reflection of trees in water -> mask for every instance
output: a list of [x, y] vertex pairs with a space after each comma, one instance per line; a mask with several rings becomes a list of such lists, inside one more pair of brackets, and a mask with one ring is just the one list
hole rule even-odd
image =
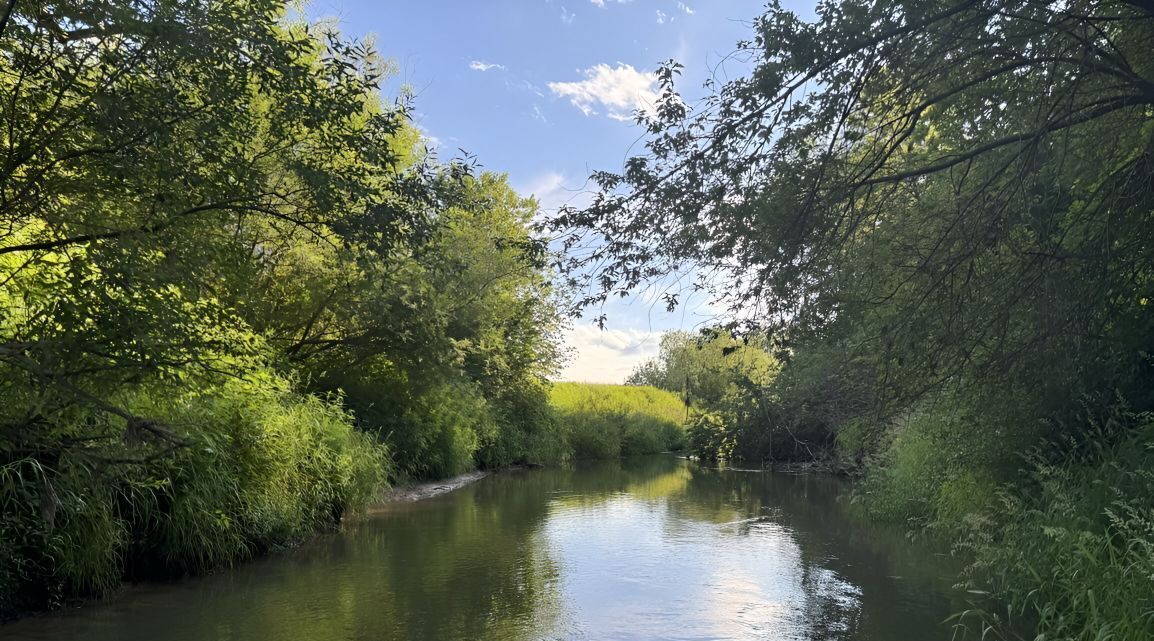
[[374, 527], [377, 541], [365, 544], [370, 550], [350, 553], [350, 558], [362, 559], [378, 550], [381, 567], [390, 570], [379, 578], [383, 587], [380, 609], [389, 619], [388, 634], [377, 639], [477, 639], [510, 640], [538, 638], [540, 630], [556, 628], [563, 612], [556, 588], [558, 571], [538, 533], [547, 513], [548, 494], [540, 485], [513, 478], [499, 478], [431, 503], [401, 506]]
[[550, 499], [561, 506], [570, 507], [594, 507], [615, 496], [628, 495], [635, 500], [656, 501], [683, 492], [691, 477], [691, 473], [684, 460], [669, 456], [648, 456], [621, 460], [592, 462], [580, 464], [571, 469], [542, 471], [533, 475], [540, 479], [539, 483], [550, 487]]
[[[219, 590], [220, 599], [208, 594], [211, 605], [180, 617], [183, 629], [154, 637], [177, 641], [211, 639], [342, 641], [365, 638], [375, 641], [469, 639], [511, 641], [541, 638], [535, 631], [556, 628], [563, 612], [556, 588], [558, 570], [537, 533], [547, 513], [548, 493], [534, 483], [521, 484], [515, 479], [493, 479], [485, 484], [424, 502], [394, 506], [344, 535], [334, 537], [303, 550], [238, 570]], [[132, 634], [109, 633], [108, 639], [138, 638], [139, 620], [124, 625]], [[180, 611], [181, 604], [164, 604], [169, 611]]]
[[[893, 530], [875, 527], [853, 517], [839, 481], [834, 478], [712, 470], [671, 457], [651, 457], [566, 470], [544, 470], [498, 475], [454, 493], [423, 502], [393, 506], [347, 534], [323, 540], [300, 551], [254, 563], [222, 576], [145, 591], [137, 604], [130, 599], [103, 615], [100, 626], [85, 625], [83, 616], [45, 628], [46, 638], [82, 638], [100, 641], [125, 638], [282, 640], [303, 638], [311, 641], [429, 639], [523, 640], [566, 636], [576, 622], [560, 590], [562, 572], [543, 527], [565, 512], [593, 509], [612, 501], [631, 501], [650, 511], [665, 549], [712, 549], [736, 566], [713, 584], [721, 590], [709, 594], [743, 636], [758, 627], [772, 638], [822, 641], [907, 639], [894, 631], [948, 630], [938, 626], [944, 612], [959, 609], [942, 595], [952, 573]], [[695, 573], [704, 565], [689, 563], [683, 593], [691, 595], [705, 577]], [[751, 552], [778, 563], [742, 565]], [[775, 568], [782, 576], [768, 577], [765, 568]], [[761, 598], [760, 608], [743, 609]]]
[[843, 480], [828, 476], [729, 471], [694, 466], [684, 493], [670, 503], [671, 512], [680, 518], [719, 524], [721, 534], [741, 537], [767, 535], [766, 525], [779, 526], [771, 535], [787, 540], [799, 550], [799, 590], [803, 597], [797, 611], [807, 639], [818, 641], [846, 639], [884, 639], [895, 630], [942, 630], [942, 638], [949, 638], [949, 630], [940, 626], [943, 612], [964, 610], [966, 603], [948, 597], [955, 572], [948, 563], [939, 561], [924, 547], [910, 543], [899, 529], [878, 526], [855, 516]]

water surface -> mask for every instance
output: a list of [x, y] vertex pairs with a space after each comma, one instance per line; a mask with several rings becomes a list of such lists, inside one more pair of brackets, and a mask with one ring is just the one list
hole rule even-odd
[[954, 631], [942, 621], [966, 605], [950, 587], [956, 570], [928, 551], [911, 546], [898, 532], [876, 528], [851, 517], [843, 483], [831, 478], [702, 468], [676, 457], [653, 457], [557, 470], [498, 474], [443, 497], [380, 509], [347, 532], [212, 576], [169, 584], [136, 586], [110, 602], [0, 627], [0, 639], [108, 641], [181, 641], [606, 640], [947, 641]]

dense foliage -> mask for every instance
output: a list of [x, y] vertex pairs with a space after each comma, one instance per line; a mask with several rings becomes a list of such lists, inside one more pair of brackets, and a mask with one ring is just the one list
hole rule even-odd
[[[638, 116], [650, 133], [646, 155], [629, 160], [622, 174], [596, 173], [602, 191], [589, 208], [563, 212], [553, 221], [574, 248], [566, 266], [575, 284], [593, 284], [586, 305], [658, 280], [670, 270], [691, 268], [733, 313], [727, 331], [768, 331], [783, 370], [770, 384], [745, 396], [750, 408], [773, 407], [754, 430], [721, 416], [706, 426], [754, 461], [792, 457], [776, 447], [773, 435], [788, 431], [803, 441], [810, 455], [851, 465], [865, 477], [860, 497], [870, 513], [950, 538], [975, 564], [968, 580], [994, 589], [1047, 638], [1138, 638], [1154, 618], [1147, 571], [1154, 526], [1146, 454], [1152, 385], [1154, 266], [1154, 7], [1149, 2], [1006, 0], [867, 2], [821, 2], [811, 23], [772, 3], [734, 56], [750, 63], [749, 75], [710, 86], [711, 97], [689, 106], [674, 91], [677, 64], [663, 68], [664, 95], [655, 112]], [[715, 453], [723, 439], [703, 444]]]
[[422, 144], [402, 101], [387, 105], [379, 94], [388, 67], [369, 47], [302, 20], [281, 0], [242, 0], [224, 3], [181, 0], [30, 1], [4, 3], [0, 20], [0, 458], [0, 617], [106, 591], [126, 575], [145, 576], [204, 570], [301, 539], [369, 501], [385, 481], [452, 474], [479, 464], [498, 465], [544, 457], [552, 422], [544, 376], [554, 367], [557, 315], [541, 244], [526, 229], [537, 206], [513, 193], [502, 176], [477, 173], [465, 162], [440, 163]]
[[582, 383], [555, 383], [549, 396], [557, 412], [560, 431], [564, 436], [568, 457], [575, 459], [599, 459], [682, 450], [686, 446], [684, 424], [688, 414], [686, 405], [675, 395], [667, 391], [648, 386], [629, 386]]

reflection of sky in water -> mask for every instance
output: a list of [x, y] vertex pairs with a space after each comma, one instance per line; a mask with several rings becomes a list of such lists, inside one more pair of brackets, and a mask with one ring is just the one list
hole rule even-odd
[[111, 603], [0, 627], [0, 638], [8, 640], [160, 641], [600, 641], [604, 640], [943, 641], [952, 636], [941, 620], [961, 608], [946, 595], [953, 573], [939, 571], [932, 556], [911, 547], [900, 533], [875, 531], [848, 517], [837, 498], [841, 485], [834, 479], [704, 470], [668, 456], [573, 471], [556, 470], [498, 475], [447, 496], [420, 503], [391, 506], [344, 534], [323, 538], [302, 549], [205, 578], [131, 589]]
[[774, 639], [784, 641], [844, 638], [859, 605], [860, 590], [827, 568], [806, 567], [790, 529], [761, 519], [740, 519], [741, 513], [731, 510], [734, 521], [723, 523], [687, 520], [671, 507], [677, 496], [655, 500], [619, 494], [602, 503], [577, 505], [555, 500], [542, 533], [560, 569], [559, 589], [565, 612], [562, 639]]

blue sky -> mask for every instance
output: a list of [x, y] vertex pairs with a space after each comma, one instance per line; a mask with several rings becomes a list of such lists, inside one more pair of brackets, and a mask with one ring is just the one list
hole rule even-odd
[[[439, 148], [441, 157], [456, 155], [458, 147], [476, 156], [484, 169], [507, 173], [512, 185], [525, 195], [535, 195], [546, 210], [567, 202], [581, 204], [588, 174], [596, 169], [618, 170], [629, 154], [641, 151], [640, 132], [629, 114], [652, 98], [657, 87], [651, 74], [661, 61], [674, 58], [686, 66], [679, 86], [690, 102], [710, 74], [742, 74], [744, 66], [731, 61], [719, 66], [739, 40], [752, 38], [751, 22], [764, 6], [757, 1], [595, 0], [539, 0], [375, 2], [371, 0], [316, 0], [309, 8], [312, 16], [335, 19], [343, 33], [358, 38], [372, 37], [381, 55], [394, 61], [399, 71], [391, 90], [407, 84], [416, 94], [416, 122]], [[650, 295], [615, 301], [606, 307], [610, 329], [601, 332], [585, 320], [577, 320], [567, 338], [574, 355], [560, 376], [564, 379], [620, 383], [636, 363], [656, 354], [660, 332], [671, 329], [695, 329], [711, 318], [709, 301], [701, 294], [671, 315]]]

